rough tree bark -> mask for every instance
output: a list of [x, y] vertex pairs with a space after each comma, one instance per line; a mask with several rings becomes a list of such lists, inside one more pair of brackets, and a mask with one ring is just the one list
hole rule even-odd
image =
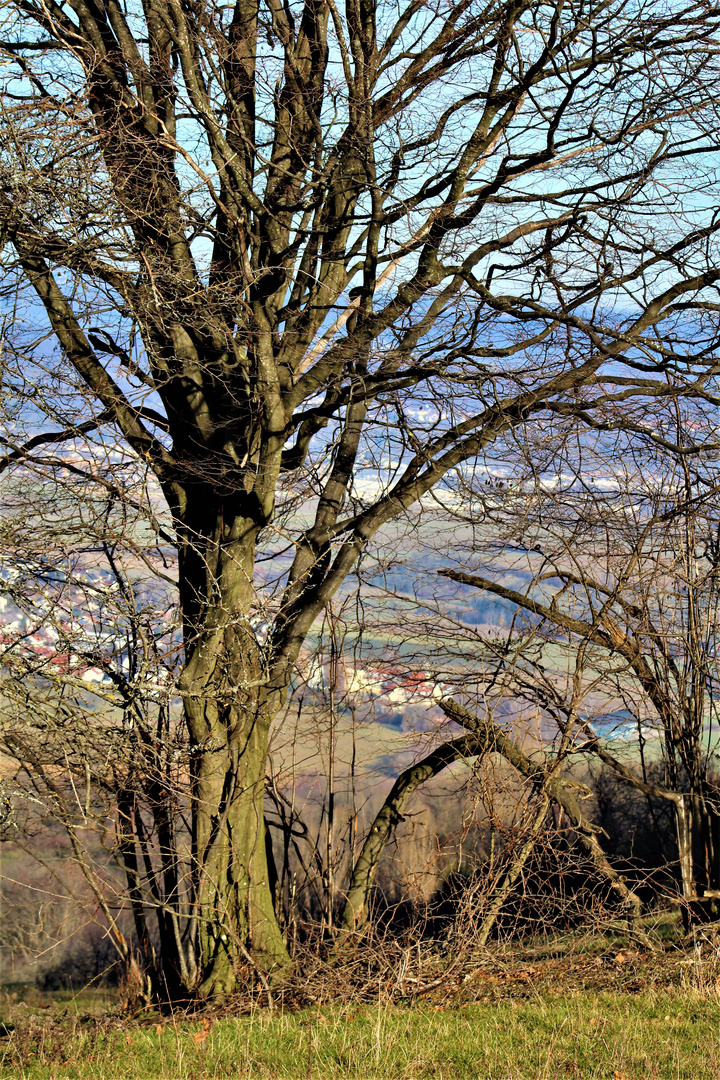
[[257, 964], [270, 971], [288, 962], [288, 954], [276, 919], [269, 885], [263, 809], [269, 728], [273, 717], [273, 702], [264, 688], [264, 657], [247, 616], [252, 601], [256, 536], [263, 519], [248, 514], [244, 504], [254, 501], [230, 496], [218, 504], [217, 491], [200, 489], [192, 494], [183, 510], [180, 559], [186, 659], [180, 682], [190, 737], [193, 806], [192, 857], [197, 935], [196, 943], [197, 963], [204, 977], [197, 990], [202, 997], [230, 994], [248, 948]]

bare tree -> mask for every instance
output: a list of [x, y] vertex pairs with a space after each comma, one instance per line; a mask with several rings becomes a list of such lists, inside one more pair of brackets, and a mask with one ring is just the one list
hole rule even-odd
[[[231, 992], [241, 964], [270, 969], [288, 962], [268, 883], [263, 807], [267, 741], [305, 637], [367, 546], [391, 520], [416, 515], [426, 494], [492, 444], [504, 454], [509, 433], [557, 410], [601, 417], [639, 398], [705, 392], [714, 370], [717, 219], [705, 198], [715, 155], [718, 11], [704, 3], [652, 4], [632, 11], [621, 3], [408, 3], [404, 8], [364, 1], [340, 9], [330, 0], [233, 5], [16, 0], [5, 17], [0, 208], [5, 248], [3, 376], [6, 388], [6, 470], [41, 469], [48, 480], [70, 467], [123, 503], [127, 486], [148, 484], [133, 500], [176, 582], [182, 621], [182, 669], [176, 679], [189, 739], [190, 852], [167, 835], [162, 873], [150, 865], [133, 902], [157, 913], [165, 984], [205, 997]], [[163, 793], [175, 760], [157, 706], [133, 720]], [[142, 816], [119, 804], [115, 811], [128, 873], [146, 857]], [[62, 447], [93, 432], [102, 451], [78, 466]], [[258, 594], [272, 617], [265, 637], [252, 624]], [[149, 643], [139, 640], [136, 687]], [[150, 540], [134, 535], [139, 559]], [[263, 559], [278, 569], [262, 579]]]
[[[565, 740], [571, 734], [574, 754], [597, 758], [649, 798], [667, 799], [674, 807], [683, 898], [699, 912], [713, 916], [720, 898], [719, 804], [716, 738], [717, 715], [719, 555], [715, 424], [698, 409], [683, 411], [677, 403], [655, 415], [655, 430], [591, 435], [563, 455], [562, 474], [508, 494], [496, 517], [494, 554], [479, 545], [474, 558], [480, 571], [441, 570], [446, 577], [509, 603], [516, 611], [511, 645], [486, 642], [508, 677], [506, 691], [539, 704], [548, 718], [548, 738], [556, 724]], [[567, 698], [566, 681], [583, 682], [582, 709]], [[613, 731], [635, 748], [631, 759], [613, 747]], [[499, 521], [512, 506], [503, 532]]]

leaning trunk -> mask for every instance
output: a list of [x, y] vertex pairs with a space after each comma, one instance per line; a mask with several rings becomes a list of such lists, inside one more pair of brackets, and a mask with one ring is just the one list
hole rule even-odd
[[227, 528], [227, 512], [219, 517], [215, 534], [199, 553], [198, 529], [181, 565], [181, 592], [184, 610], [187, 660], [180, 683], [191, 744], [194, 953], [198, 971], [196, 992], [203, 998], [223, 996], [233, 991], [240, 967], [249, 963], [258, 970], [273, 970], [287, 963], [288, 956], [275, 915], [268, 875], [263, 807], [269, 716], [263, 690], [263, 657], [248, 618], [251, 597], [254, 538], [247, 520], [235, 518]]

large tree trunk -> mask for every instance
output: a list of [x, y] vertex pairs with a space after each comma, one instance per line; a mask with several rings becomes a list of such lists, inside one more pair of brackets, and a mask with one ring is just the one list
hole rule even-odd
[[[187, 513], [183, 522], [188, 543], [184, 546], [180, 569], [187, 660], [180, 682], [191, 743], [193, 884], [198, 993], [201, 997], [222, 996], [234, 990], [238, 968], [252, 956], [252, 963], [268, 971], [288, 963], [287, 951], [275, 916], [268, 875], [263, 808], [268, 731], [271, 719], [266, 701], [262, 652], [249, 622], [256, 524], [246, 517], [228, 515], [228, 506], [208, 504], [207, 491], [199, 503], [195, 529], [189, 535]], [[215, 524], [210, 537], [204, 527], [209, 519]]]

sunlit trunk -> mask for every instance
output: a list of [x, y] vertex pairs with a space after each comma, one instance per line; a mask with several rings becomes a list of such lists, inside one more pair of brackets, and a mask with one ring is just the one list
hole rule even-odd
[[[271, 971], [289, 960], [274, 910], [267, 868], [263, 807], [269, 716], [265, 705], [262, 653], [249, 621], [256, 526], [245, 518], [229, 517], [227, 504], [215, 505], [200, 500], [195, 519], [198, 525], [185, 548], [181, 566], [181, 594], [185, 621], [186, 663], [180, 683], [191, 743], [193, 900], [194, 939], [198, 973], [198, 992], [201, 997], [222, 996], [234, 990], [239, 968], [250, 964]], [[211, 535], [204, 529], [209, 517], [213, 523]]]
[[713, 921], [720, 917], [720, 869], [718, 862], [720, 831], [720, 819], [712, 803], [704, 793], [696, 790], [681, 796], [675, 807], [679, 863], [683, 898], [685, 903], [684, 918], [687, 926], [693, 921]]

